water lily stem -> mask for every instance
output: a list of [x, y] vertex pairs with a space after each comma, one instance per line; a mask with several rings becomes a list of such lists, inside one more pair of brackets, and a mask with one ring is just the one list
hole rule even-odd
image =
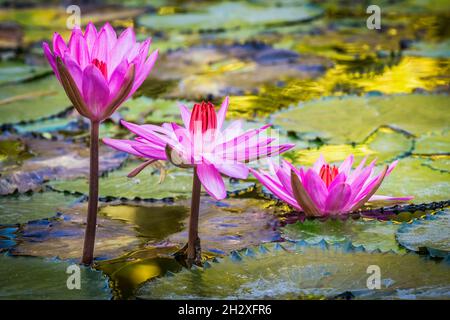
[[198, 227], [199, 213], [200, 201], [201, 183], [198, 177], [197, 170], [196, 166], [194, 168], [193, 183], [191, 203], [191, 211], [189, 225], [189, 233], [187, 253], [187, 260], [190, 265], [194, 263], [201, 263], [200, 240], [198, 236]]
[[90, 148], [90, 164], [89, 189], [88, 210], [86, 227], [84, 244], [82, 260], [82, 264], [88, 265], [92, 264], [93, 260], [95, 240], [98, 204], [99, 168], [99, 122], [95, 121], [91, 121]]

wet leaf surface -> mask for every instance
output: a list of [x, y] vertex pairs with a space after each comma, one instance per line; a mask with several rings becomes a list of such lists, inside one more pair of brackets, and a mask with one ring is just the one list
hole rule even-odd
[[[325, 248], [302, 246], [286, 250], [278, 244], [272, 244], [232, 253], [217, 263], [210, 263], [210, 267], [202, 270], [184, 270], [171, 277], [166, 277], [149, 282], [139, 290], [137, 297], [147, 299], [203, 299], [207, 298], [222, 299], [299, 299], [324, 297], [333, 298], [349, 290], [356, 299], [388, 299], [447, 298], [450, 290], [450, 276], [448, 264], [423, 259], [416, 255], [401, 255], [390, 253], [370, 253], [342, 246]], [[367, 288], [367, 269], [368, 265], [377, 265], [382, 269], [381, 289], [371, 290]]]
[[[31, 191], [42, 190], [45, 182], [52, 180], [64, 178], [69, 179], [87, 176], [89, 171], [89, 151], [87, 146], [80, 143], [74, 143], [31, 138], [11, 138], [4, 140], [10, 143], [17, 143], [17, 141], [24, 144], [27, 151], [34, 156], [20, 162], [1, 167], [0, 176], [0, 194], [10, 194], [17, 191], [20, 193]], [[100, 171], [105, 172], [119, 167], [125, 159], [126, 155], [102, 146], [100, 149]]]
[[368, 221], [365, 219], [354, 220], [350, 218], [345, 220], [333, 219], [327, 219], [326, 221], [312, 220], [308, 220], [287, 225], [281, 230], [283, 238], [293, 242], [304, 241], [309, 244], [317, 244], [324, 240], [330, 244], [350, 242], [357, 247], [361, 245], [368, 251], [379, 250], [382, 252], [392, 251], [399, 252], [403, 251], [396, 241], [395, 235], [400, 225], [391, 222], [377, 221]]
[[49, 218], [56, 216], [60, 209], [78, 200], [80, 200], [73, 196], [55, 192], [44, 192], [40, 193], [34, 193], [30, 195], [26, 194], [22, 195], [13, 195], [0, 197], [0, 225], [6, 225], [26, 223], [26, 222], [40, 219]]
[[[164, 181], [160, 183], [160, 171], [148, 168], [132, 179], [126, 176], [140, 163], [133, 162], [128, 164], [122, 168], [108, 174], [100, 179], [100, 197], [106, 199], [114, 198], [135, 199], [164, 199], [187, 198], [191, 195], [192, 181], [192, 174], [191, 170], [179, 169], [170, 169]], [[51, 182], [50, 185], [53, 189], [60, 191], [66, 191], [79, 194], [87, 194], [88, 190], [88, 184], [87, 179], [78, 179], [74, 180], [60, 180]], [[248, 182], [240, 182], [232, 181], [225, 177], [224, 179], [229, 194], [236, 194], [250, 190], [254, 187], [254, 183]]]
[[67, 275], [66, 270], [71, 264], [70, 262], [53, 259], [45, 259], [25, 257], [13, 257], [4, 255], [0, 255], [0, 299], [23, 299], [30, 300], [49, 299], [53, 300], [68, 299], [92, 299], [96, 300], [111, 299], [111, 294], [107, 284], [107, 279], [101, 272], [85, 267], [80, 267], [81, 290], [69, 290], [67, 286]]
[[415, 220], [412, 224], [404, 225], [397, 230], [397, 239], [400, 244], [406, 248], [413, 251], [427, 251], [431, 256], [438, 257], [446, 257], [450, 252], [450, 236], [449, 232], [450, 224], [450, 211], [447, 209], [432, 216], [429, 216], [422, 220]]

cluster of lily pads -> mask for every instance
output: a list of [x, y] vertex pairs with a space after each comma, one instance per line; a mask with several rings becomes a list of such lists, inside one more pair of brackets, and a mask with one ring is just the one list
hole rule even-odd
[[[111, 145], [116, 141], [128, 141], [133, 136], [117, 123], [122, 119], [129, 129], [140, 136], [141, 150], [129, 142], [114, 147], [142, 157], [166, 160], [167, 150], [155, 138], [147, 155], [145, 149], [151, 135], [158, 135], [160, 129], [145, 130], [147, 124], [178, 123], [171, 128], [191, 129], [185, 114], [180, 118], [178, 104], [193, 105], [199, 96], [209, 95], [213, 102], [219, 102], [219, 96], [230, 95], [229, 116], [240, 120], [243, 131], [253, 132], [270, 120], [281, 133], [278, 140], [281, 146], [297, 145], [282, 156], [295, 166], [311, 167], [322, 153], [331, 164], [341, 163], [352, 153], [355, 161], [378, 159], [376, 171], [381, 171], [383, 165], [399, 160], [396, 168], [380, 187], [380, 193], [402, 197], [415, 196], [411, 204], [393, 207], [380, 198], [356, 214], [336, 219], [310, 219], [299, 213], [306, 205], [302, 203], [287, 205], [278, 200], [287, 200], [269, 183], [260, 184], [253, 178], [242, 180], [243, 175], [224, 179], [225, 195], [206, 188], [215, 198], [201, 194], [198, 229], [202, 244], [201, 266], [183, 270], [173, 257], [186, 242], [194, 168], [182, 168], [158, 161], [146, 163], [147, 169], [139, 175], [128, 176], [142, 161], [100, 145], [99, 209], [94, 269], [84, 267], [81, 293], [65, 289], [66, 267], [81, 257], [89, 191], [87, 138], [89, 123], [73, 110], [56, 80], [49, 76], [49, 68], [10, 64], [2, 69], [18, 78], [2, 75], [0, 91], [0, 123], [2, 127], [0, 146], [1, 175], [0, 180], [0, 226], [1, 274], [12, 268], [19, 271], [17, 278], [1, 277], [0, 298], [105, 298], [129, 298], [137, 295], [142, 298], [340, 298], [342, 292], [349, 291], [357, 298], [440, 298], [449, 296], [448, 180], [448, 95], [432, 91], [439, 87], [440, 71], [430, 75], [429, 57], [422, 43], [402, 53], [407, 55], [389, 71], [375, 71], [375, 77], [335, 77], [340, 70], [347, 76], [353, 72], [350, 65], [334, 64], [344, 58], [322, 43], [299, 22], [310, 19], [316, 29], [321, 7], [287, 4], [275, 8], [262, 2], [254, 20], [244, 3], [212, 4], [197, 12], [188, 6], [188, 14], [161, 5], [161, 14], [138, 14], [138, 25], [165, 32], [189, 47], [165, 52], [155, 65], [151, 75], [128, 101], [121, 101], [122, 107], [99, 127], [99, 137]], [[237, 44], [225, 41], [204, 45], [180, 28], [188, 27], [196, 32], [237, 39], [259, 39], [263, 29], [269, 30], [268, 43], [248, 42]], [[408, 58], [426, 55], [416, 66], [424, 65], [421, 81], [401, 82], [395, 90], [383, 86], [398, 74], [408, 77]], [[366, 288], [366, 267], [371, 264], [379, 265], [383, 273], [382, 290], [372, 291]], [[236, 5], [244, 18], [229, 21], [224, 18], [210, 19], [225, 9]], [[30, 278], [50, 278], [47, 282], [23, 280], [30, 267], [34, 271]], [[86, 112], [72, 92], [71, 102], [81, 113]], [[425, 83], [427, 92], [411, 92], [416, 84]], [[325, 183], [334, 173], [323, 173], [318, 172]], [[349, 85], [354, 91], [335, 87], [337, 83]], [[183, 47], [178, 42], [166, 39], [169, 46]], [[271, 39], [274, 34], [283, 34], [282, 41]], [[257, 170], [262, 163], [249, 164], [251, 170]], [[101, 60], [93, 65], [102, 73]], [[351, 47], [337, 51], [349, 55]], [[323, 48], [317, 56], [311, 48]], [[216, 116], [227, 127], [231, 123]], [[62, 73], [54, 59], [57, 75]], [[163, 15], [164, 10], [175, 10], [169, 15]], [[343, 39], [338, 45], [351, 45]], [[368, 53], [361, 61], [372, 59]], [[288, 192], [290, 181], [283, 185]], [[276, 26], [288, 22], [289, 27]]]

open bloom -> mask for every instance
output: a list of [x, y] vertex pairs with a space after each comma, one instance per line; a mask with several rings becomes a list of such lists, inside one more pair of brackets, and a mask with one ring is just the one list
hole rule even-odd
[[396, 165], [397, 161], [387, 166], [379, 173], [375, 174], [375, 168], [376, 160], [365, 167], [366, 158], [352, 171], [353, 155], [351, 155], [338, 167], [332, 166], [326, 163], [322, 155], [311, 168], [297, 168], [283, 159], [281, 167], [270, 162], [270, 173], [251, 169], [256, 178], [265, 186], [278, 197], [296, 209], [304, 212], [310, 216], [319, 216], [336, 215], [354, 211], [362, 207], [366, 202], [371, 201], [401, 202], [411, 200], [413, 197], [394, 197], [374, 195], [385, 177], [389, 175]]
[[84, 33], [78, 28], [73, 29], [69, 42], [66, 44], [60, 34], [54, 33], [52, 51], [47, 43], [43, 43], [44, 53], [57, 77], [60, 81], [71, 101], [80, 114], [94, 121], [101, 121], [107, 118], [128, 98], [136, 91], [149, 74], [159, 53], [155, 51], [148, 57], [151, 40], [148, 39], [141, 43], [136, 42], [135, 35], [132, 28], [125, 29], [119, 37], [108, 22], [98, 32], [93, 24], [89, 22]]
[[185, 105], [180, 105], [181, 117], [185, 125], [183, 127], [174, 123], [166, 123], [161, 126], [151, 125], [138, 125], [124, 121], [121, 123], [137, 136], [133, 141], [127, 140], [103, 139], [104, 143], [118, 150], [124, 151], [150, 160], [138, 168], [132, 175], [138, 172], [147, 164], [155, 160], [169, 160], [176, 165], [182, 167], [195, 167], [202, 185], [209, 194], [219, 200], [226, 197], [226, 189], [221, 174], [240, 179], [246, 179], [249, 171], [245, 163], [253, 160], [278, 154], [292, 148], [293, 144], [270, 145], [275, 139], [261, 134], [271, 125], [264, 126], [258, 129], [254, 129], [243, 132], [242, 127], [242, 121], [234, 121], [226, 129], [222, 130], [228, 106], [228, 98], [225, 98], [220, 109], [217, 114], [213, 104], [204, 102], [195, 104], [191, 112]]

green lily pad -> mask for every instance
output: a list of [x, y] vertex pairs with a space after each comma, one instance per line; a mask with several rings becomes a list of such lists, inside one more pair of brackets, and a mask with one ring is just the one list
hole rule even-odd
[[450, 173], [450, 156], [434, 156], [424, 161], [424, 165], [436, 170], [438, 170], [444, 172]]
[[[41, 257], [56, 257], [62, 259], [75, 259], [78, 261], [82, 255], [86, 223], [87, 203], [81, 203], [71, 207], [66, 207], [59, 209], [60, 213], [57, 217], [29, 222], [21, 226], [21, 231], [17, 238], [18, 245], [10, 250], [12, 254], [17, 255]], [[94, 255], [95, 259], [110, 259], [118, 257], [132, 250], [135, 250], [144, 243], [144, 239], [140, 237], [133, 226], [124, 222], [108, 218], [103, 215], [99, 215], [97, 221], [96, 243]]]
[[290, 241], [304, 241], [309, 244], [317, 244], [324, 240], [330, 244], [349, 242], [356, 246], [362, 245], [368, 251], [379, 250], [383, 252], [391, 251], [398, 252], [405, 251], [396, 243], [395, 235], [400, 225], [389, 222], [378, 221], [374, 220], [370, 221], [348, 219], [344, 221], [337, 219], [327, 219], [326, 221], [312, 220], [299, 221], [293, 224], [289, 224], [281, 229], [282, 237]]
[[444, 201], [449, 200], [450, 188], [450, 173], [438, 171], [427, 166], [421, 159], [411, 158], [407, 158], [400, 160], [397, 166], [392, 172], [389, 177], [384, 180], [377, 194], [386, 195], [394, 195], [399, 197], [404, 196], [414, 196], [413, 203], [428, 203], [438, 201]]
[[4, 255], [0, 257], [0, 299], [46, 299], [54, 300], [65, 299], [110, 299], [111, 295], [108, 285], [107, 278], [100, 272], [87, 267], [79, 266], [80, 270], [81, 289], [68, 289], [67, 285], [68, 279], [73, 273], [69, 268], [69, 273], [66, 272], [71, 263], [63, 261], [53, 260], [49, 260], [27, 257], [12, 257]]
[[420, 137], [416, 140], [416, 145], [414, 151], [415, 154], [423, 155], [438, 154], [450, 154], [450, 130], [446, 130], [443, 132], [432, 132], [428, 134], [424, 135]]
[[52, 217], [56, 215], [60, 207], [64, 207], [77, 200], [77, 198], [73, 196], [55, 192], [44, 192], [42, 193], [34, 193], [30, 195], [13, 195], [0, 197], [0, 225], [11, 224], [18, 224], [25, 223], [29, 221]]
[[[172, 277], [159, 278], [145, 284], [138, 292], [138, 297], [147, 299], [295, 299], [313, 297], [334, 298], [349, 290], [356, 298], [369, 299], [448, 298], [450, 293], [450, 273], [448, 264], [425, 260], [417, 255], [400, 255], [392, 253], [370, 253], [347, 246], [304, 246], [298, 245], [291, 248], [278, 244], [270, 244], [233, 253], [217, 263], [211, 263], [202, 269], [196, 268], [179, 272]], [[368, 289], [368, 279], [374, 272], [367, 268], [374, 265], [380, 268], [380, 290]]]
[[158, 99], [153, 99], [143, 96], [137, 98], [127, 101], [119, 110], [120, 113], [126, 121], [137, 123], [146, 123], [161, 124], [165, 122], [175, 122], [181, 124], [182, 122], [179, 109], [179, 102], [189, 106], [193, 104], [186, 101], [182, 101]]
[[7, 124], [14, 124], [19, 122], [37, 120], [58, 114], [68, 109], [71, 105], [57, 79], [53, 75], [45, 78], [21, 84], [20, 86], [16, 85], [6, 85], [0, 87], [0, 125]]
[[[110, 198], [145, 199], [190, 198], [192, 190], [192, 170], [173, 169], [169, 171], [164, 181], [160, 183], [160, 175], [156, 172], [149, 172], [149, 169], [143, 171], [137, 176], [133, 178], [126, 177], [139, 163], [133, 162], [118, 170], [109, 173], [100, 179], [100, 188], [99, 193], [101, 198]], [[55, 190], [87, 195], [88, 191], [88, 183], [87, 179], [77, 179], [75, 180], [59, 180], [50, 182], [50, 186]], [[246, 182], [236, 182], [226, 178], [225, 179], [227, 191], [229, 195], [251, 190], [254, 186], [254, 183]]]
[[[288, 23], [296, 23], [315, 18], [321, 15], [322, 11], [320, 8], [302, 3], [298, 5], [274, 6], [269, 5], [263, 6], [250, 4], [245, 2], [233, 2], [229, 3], [221, 3], [200, 7], [195, 11], [181, 14], [161, 15], [150, 14], [142, 16], [138, 19], [138, 24], [149, 28], [161, 30], [193, 30], [197, 31], [207, 29], [216, 29], [239, 28], [257, 25], [268, 25]], [[224, 14], [228, 12], [233, 14]]]
[[[401, 95], [370, 97], [361, 97], [351, 96], [339, 98], [331, 98], [307, 102], [295, 108], [275, 114], [272, 122], [285, 130], [314, 135], [334, 144], [351, 143], [360, 143], [372, 132], [381, 126], [390, 126], [404, 130], [416, 136], [420, 136], [432, 131], [441, 131], [449, 127], [450, 119], [450, 98], [446, 95], [432, 95], [413, 94], [409, 95]], [[326, 121], [323, 120], [326, 114]]]
[[[17, 142], [24, 144], [24, 148], [30, 155], [25, 158], [18, 158], [14, 161], [4, 162], [0, 170], [0, 194], [4, 195], [16, 192], [23, 193], [29, 191], [35, 191], [42, 190], [44, 183], [51, 180], [65, 178], [70, 179], [87, 176], [89, 171], [89, 148], [85, 145], [81, 143], [77, 143], [33, 138], [17, 138], [12, 136], [6, 140], [10, 143]], [[100, 171], [103, 172], [109, 171], [120, 166], [126, 158], [126, 154], [113, 150], [105, 146], [101, 146], [100, 151]]]
[[449, 232], [450, 228], [450, 210], [447, 209], [434, 215], [425, 217], [426, 219], [413, 221], [413, 223], [404, 225], [397, 230], [397, 239], [400, 244], [406, 248], [413, 251], [422, 251], [427, 250], [431, 256], [446, 257], [450, 252], [450, 236]]
[[17, 62], [4, 62], [0, 63], [0, 67], [2, 71], [0, 75], [0, 85], [3, 85], [7, 83], [14, 83], [18, 82], [27, 81], [43, 76], [51, 72], [51, 69], [48, 67], [36, 66], [32, 66], [24, 64]]
[[293, 163], [306, 166], [312, 165], [322, 154], [328, 162], [341, 162], [347, 158], [349, 154], [355, 155], [355, 163], [359, 163], [365, 156], [368, 156], [368, 163], [376, 158], [378, 164], [391, 162], [394, 160], [403, 157], [411, 152], [414, 147], [414, 140], [409, 136], [401, 132], [396, 131], [389, 128], [380, 128], [359, 144], [353, 145], [346, 144], [342, 145], [324, 145], [315, 149], [302, 149], [287, 152], [283, 155], [293, 162]]

